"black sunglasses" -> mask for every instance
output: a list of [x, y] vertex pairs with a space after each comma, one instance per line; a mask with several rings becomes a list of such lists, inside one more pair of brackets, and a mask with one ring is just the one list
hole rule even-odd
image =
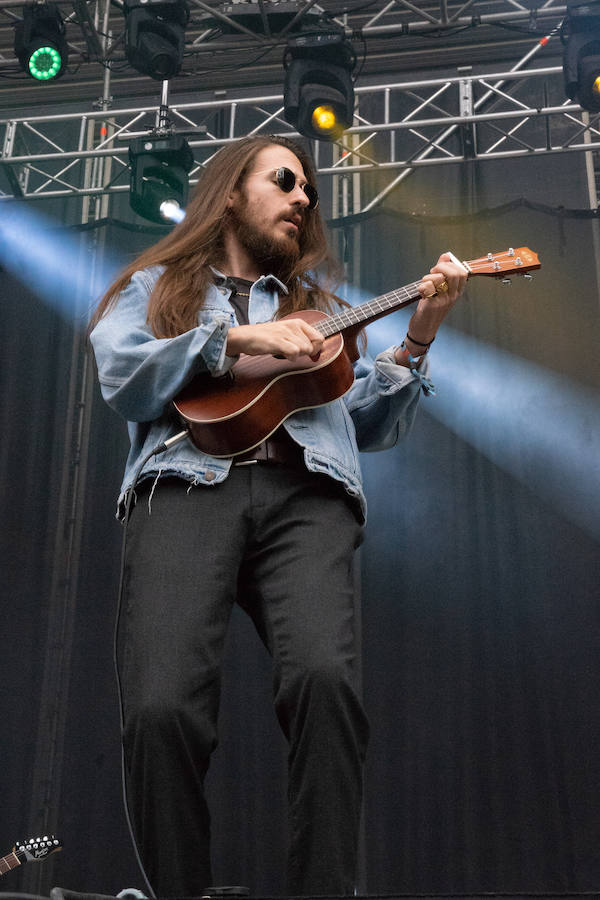
[[[277, 183], [280, 189], [286, 193], [290, 193], [295, 188], [297, 179], [295, 173], [286, 167], [280, 167], [275, 174]], [[314, 187], [307, 183], [305, 183], [302, 188], [308, 199], [308, 209], [316, 209], [319, 202], [318, 192]]]

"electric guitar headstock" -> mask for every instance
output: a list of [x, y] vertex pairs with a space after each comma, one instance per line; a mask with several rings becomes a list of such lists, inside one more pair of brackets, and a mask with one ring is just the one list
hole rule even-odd
[[0, 876], [12, 869], [27, 862], [39, 862], [47, 858], [50, 854], [62, 850], [62, 845], [58, 838], [53, 835], [49, 835], [42, 837], [30, 838], [25, 841], [17, 842], [11, 852], [6, 856], [0, 858]]
[[495, 253], [489, 253], [485, 256], [472, 260], [462, 262], [467, 269], [470, 275], [484, 275], [501, 278], [504, 283], [510, 283], [510, 275], [517, 274], [532, 278], [528, 273], [532, 270], [539, 269], [541, 265], [537, 254], [526, 247], [510, 248], [506, 251]]

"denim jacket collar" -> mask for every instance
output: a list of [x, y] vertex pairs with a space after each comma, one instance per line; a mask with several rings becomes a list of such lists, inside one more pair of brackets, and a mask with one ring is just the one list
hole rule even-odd
[[[275, 290], [285, 294], [289, 293], [287, 287], [275, 276], [269, 273], [261, 276], [251, 285], [262, 290], [271, 291]], [[228, 280], [228, 276], [219, 271], [216, 267], [209, 266], [214, 276], [216, 286], [226, 286]]]

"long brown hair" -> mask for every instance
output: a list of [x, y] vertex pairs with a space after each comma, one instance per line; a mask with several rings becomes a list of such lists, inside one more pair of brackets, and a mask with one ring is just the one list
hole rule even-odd
[[[134, 273], [149, 266], [160, 265], [165, 267], [155, 286], [148, 304], [147, 320], [157, 338], [173, 337], [192, 329], [197, 323], [197, 314], [203, 303], [207, 288], [213, 277], [209, 265], [216, 265], [223, 248], [224, 227], [227, 220], [227, 201], [232, 192], [241, 186], [258, 151], [275, 144], [283, 146], [295, 153], [310, 184], [315, 184], [315, 174], [309, 157], [299, 145], [287, 138], [270, 135], [243, 138], [221, 149], [207, 165], [187, 206], [185, 219], [156, 244], [146, 250], [127, 266], [101, 299], [91, 322], [90, 329], [115, 305], [121, 292], [129, 283]], [[341, 302], [330, 292], [340, 275], [340, 268], [329, 250], [319, 210], [306, 210], [300, 237], [300, 255], [286, 283], [289, 292], [280, 305], [278, 317], [310, 306], [330, 312]], [[318, 285], [315, 279], [317, 269], [324, 273], [329, 291]]]

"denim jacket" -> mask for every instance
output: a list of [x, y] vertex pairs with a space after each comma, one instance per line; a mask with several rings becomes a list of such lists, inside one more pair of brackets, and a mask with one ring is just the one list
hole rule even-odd
[[[225, 277], [217, 273], [198, 316], [198, 326], [174, 338], [156, 339], [147, 322], [147, 301], [163, 269], [156, 267], [136, 272], [114, 306], [98, 323], [91, 334], [103, 397], [111, 407], [127, 420], [131, 445], [119, 498], [120, 509], [139, 463], [154, 447], [182, 430], [182, 425], [171, 401], [196, 373], [224, 374], [237, 359], [226, 355], [227, 330], [237, 323]], [[392, 347], [372, 361], [361, 357], [355, 365], [355, 381], [344, 397], [320, 407], [296, 412], [283, 422], [290, 436], [304, 448], [305, 464], [310, 471], [324, 473], [342, 482], [349, 494], [359, 502], [364, 517], [366, 513], [358, 452], [389, 448], [410, 430], [418, 402], [420, 382], [405, 367], [395, 364]], [[226, 478], [233, 460], [208, 456], [196, 448], [189, 439], [150, 459], [144, 466], [139, 479], [171, 474], [197, 485], [215, 486]], [[278, 291], [287, 292], [285, 287], [274, 275], [260, 277], [250, 289], [249, 322], [253, 324], [272, 320], [278, 305]]]

